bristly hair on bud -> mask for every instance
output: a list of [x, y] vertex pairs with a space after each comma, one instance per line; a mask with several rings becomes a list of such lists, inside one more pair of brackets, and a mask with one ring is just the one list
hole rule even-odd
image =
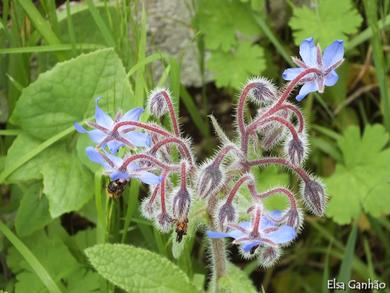
[[189, 191], [188, 191], [187, 187], [181, 187], [172, 193], [176, 194], [175, 195], [172, 200], [173, 215], [175, 219], [182, 220], [186, 219], [188, 214], [191, 202], [191, 199]]
[[287, 215], [286, 224], [292, 227], [299, 233], [301, 230], [303, 226], [303, 220], [304, 218], [302, 210], [298, 207], [296, 208], [291, 208], [287, 213]]
[[304, 181], [301, 192], [304, 202], [308, 209], [315, 215], [319, 216], [323, 216], [325, 212], [326, 202], [327, 197], [326, 197], [323, 183], [317, 178], [310, 177], [308, 180]]
[[264, 267], [264, 268], [268, 268], [272, 266], [277, 262], [281, 255], [281, 249], [277, 246], [265, 246], [260, 249], [259, 259], [260, 265]]
[[257, 78], [250, 79], [245, 87], [250, 84], [254, 84], [256, 86], [250, 91], [249, 95], [249, 99], [253, 102], [257, 104], [267, 103], [271, 102], [275, 100], [277, 95], [277, 90], [273, 83], [269, 80], [265, 78], [261, 77], [255, 77]]
[[222, 204], [221, 204], [218, 210], [217, 209], [218, 213], [219, 214], [215, 215], [217, 222], [218, 220], [220, 230], [223, 231], [227, 230], [226, 229], [226, 225], [229, 223], [235, 222], [237, 220], [236, 216], [236, 212], [234, 207], [232, 203], [226, 202]]
[[298, 137], [293, 138], [295, 137], [289, 136], [289, 137], [286, 141], [284, 149], [286, 155], [290, 162], [294, 165], [301, 165], [304, 161], [306, 158], [308, 152], [307, 143], [305, 132], [302, 133], [298, 134]]
[[155, 208], [152, 203], [151, 203], [149, 198], [145, 198], [142, 202], [141, 205], [141, 209], [140, 209], [143, 216], [147, 219], [151, 220], [154, 218], [155, 214]]
[[213, 161], [210, 163], [205, 163], [198, 173], [197, 184], [197, 188], [196, 186], [197, 193], [201, 198], [205, 198], [209, 196], [213, 193], [219, 190], [220, 187], [222, 186], [224, 175], [221, 169], [220, 164], [218, 164]]
[[157, 217], [155, 222], [157, 227], [161, 232], [166, 233], [170, 231], [172, 227], [172, 218], [165, 212], [161, 212]]
[[149, 94], [148, 101], [148, 108], [151, 114], [158, 118], [162, 117], [164, 115], [169, 111], [168, 106], [162, 94], [163, 91], [169, 92], [165, 89], [161, 88], [156, 88]]

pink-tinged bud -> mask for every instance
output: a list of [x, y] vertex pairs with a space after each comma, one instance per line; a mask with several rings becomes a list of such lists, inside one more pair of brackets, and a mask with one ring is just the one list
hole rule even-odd
[[209, 196], [218, 190], [222, 186], [223, 178], [224, 177], [222, 171], [219, 166], [220, 165], [213, 162], [202, 167], [199, 173], [197, 184], [197, 193], [201, 198], [205, 198]]
[[155, 210], [153, 206], [150, 202], [148, 198], [146, 198], [146, 199], [142, 201], [141, 208], [141, 212], [144, 217], [150, 220], [152, 220], [154, 218], [155, 214]]
[[276, 87], [267, 79], [260, 77], [259, 78], [255, 78], [250, 80], [244, 88], [252, 83], [254, 86], [249, 93], [249, 97], [252, 102], [259, 104], [270, 102], [274, 101], [276, 99], [277, 91]]
[[306, 205], [310, 211], [314, 214], [318, 216], [323, 216], [325, 212], [326, 198], [326, 197], [323, 184], [317, 179], [317, 180], [310, 178], [310, 179], [304, 182], [303, 191], [303, 199]]
[[292, 227], [297, 231], [300, 231], [303, 224], [303, 214], [299, 208], [293, 208], [288, 211], [287, 216], [286, 224]]
[[306, 154], [304, 143], [300, 138], [293, 138], [287, 142], [285, 147], [288, 158], [293, 165], [301, 165], [305, 158]]
[[274, 124], [270, 124], [263, 128], [261, 132], [262, 136], [261, 143], [262, 147], [266, 150], [270, 150], [283, 140], [286, 134], [286, 132], [284, 128], [278, 125]]
[[157, 88], [150, 93], [150, 94], [148, 98], [148, 107], [151, 114], [158, 118], [166, 114], [169, 110], [166, 102], [162, 94], [163, 91], [167, 91], [165, 89]]
[[161, 212], [157, 217], [156, 221], [157, 227], [162, 231], [160, 232], [166, 233], [170, 231], [172, 227], [172, 220], [170, 216], [165, 212]]
[[275, 246], [266, 246], [261, 249], [259, 257], [259, 261], [262, 266], [266, 268], [273, 266], [280, 257], [281, 256], [281, 252], [280, 248]]
[[225, 230], [226, 225], [229, 223], [235, 222], [236, 218], [236, 213], [234, 208], [232, 204], [228, 203], [224, 203], [219, 209], [218, 214], [218, 222], [221, 230]]
[[188, 214], [191, 202], [190, 194], [189, 193], [186, 187], [184, 188], [179, 188], [177, 191], [175, 196], [174, 196], [172, 205], [173, 211], [173, 215], [175, 219], [182, 220], [186, 219]]

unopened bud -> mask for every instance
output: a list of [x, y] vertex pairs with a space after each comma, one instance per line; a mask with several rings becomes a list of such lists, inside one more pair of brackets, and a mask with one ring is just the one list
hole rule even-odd
[[322, 184], [318, 181], [313, 179], [306, 180], [303, 189], [303, 198], [306, 205], [310, 210], [312, 213], [318, 216], [323, 216], [325, 211], [326, 198], [324, 188]]
[[286, 147], [286, 153], [289, 159], [293, 165], [301, 165], [304, 160], [306, 152], [305, 153], [305, 149], [304, 142], [299, 138], [292, 138], [291, 140], [287, 142]]
[[172, 207], [173, 205], [173, 216], [177, 219], [186, 219], [187, 217], [191, 202], [190, 194], [189, 193], [187, 189], [188, 188], [179, 188], [174, 197]]
[[150, 202], [149, 198], [146, 198], [146, 199], [142, 201], [141, 208], [141, 212], [144, 217], [150, 220], [154, 218], [155, 214], [155, 210], [152, 203]]
[[218, 213], [218, 220], [220, 227], [221, 230], [225, 230], [224, 229], [226, 225], [227, 224], [235, 221], [236, 215], [235, 209], [231, 203], [226, 203], [222, 205], [221, 206]]
[[258, 104], [260, 104], [266, 102], [272, 102], [276, 97], [277, 90], [275, 86], [268, 80], [264, 78], [260, 77], [259, 78], [251, 79], [247, 84], [247, 86], [251, 84], [255, 87], [250, 91], [250, 93], [249, 98], [254, 102]]
[[164, 115], [168, 112], [168, 107], [163, 95], [162, 92], [167, 90], [157, 88], [150, 93], [148, 100], [148, 106], [150, 113], [151, 113], [158, 118]]
[[288, 211], [287, 216], [286, 224], [289, 226], [293, 227], [294, 229], [298, 231], [301, 229], [303, 222], [303, 215], [301, 211], [297, 208], [293, 208]]
[[197, 186], [197, 191], [198, 195], [202, 198], [205, 198], [215, 192], [221, 187], [223, 179], [223, 174], [218, 164], [215, 164], [213, 161], [211, 164], [207, 165], [204, 166], [201, 170], [198, 177]]
[[270, 125], [268, 125], [261, 130], [262, 138], [261, 143], [263, 148], [266, 150], [270, 150], [276, 145], [282, 141], [285, 136], [285, 132], [284, 128], [278, 125], [274, 124]]
[[157, 223], [156, 221], [157, 227], [164, 233], [168, 233], [171, 228], [172, 220], [170, 216], [165, 212], [161, 212], [157, 217]]
[[261, 265], [266, 268], [273, 266], [279, 258], [281, 254], [281, 251], [279, 247], [269, 246], [265, 246], [267, 247], [263, 247], [260, 252], [259, 259]]

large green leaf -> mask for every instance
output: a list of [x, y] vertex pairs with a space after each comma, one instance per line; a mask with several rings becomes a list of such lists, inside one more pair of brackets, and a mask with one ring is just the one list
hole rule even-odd
[[91, 263], [102, 276], [117, 286], [129, 292], [161, 292], [165, 293], [174, 292], [184, 292], [189, 293], [198, 291], [189, 281], [188, 277], [175, 265], [165, 258], [144, 249], [120, 244], [99, 244], [85, 250], [85, 251]]
[[303, 6], [301, 7], [293, 6], [293, 16], [290, 21], [289, 24], [293, 30], [294, 40], [297, 45], [306, 38], [312, 37], [322, 45], [323, 47], [330, 44], [333, 40], [340, 39], [347, 40], [347, 35], [356, 33], [363, 19], [352, 5], [350, 0], [320, 0], [315, 2], [312, 7]]
[[37, 182], [36, 183], [29, 185], [28, 189], [25, 190], [18, 209], [15, 220], [15, 225], [16, 231], [19, 236], [26, 236], [42, 228], [51, 221], [51, 218], [49, 212], [48, 202], [47, 197], [43, 196], [41, 183]]
[[338, 164], [333, 175], [325, 180], [328, 189], [328, 193], [331, 197], [327, 210], [327, 215], [340, 224], [345, 224], [349, 223], [360, 214], [362, 210], [376, 217], [390, 213], [390, 149], [383, 150], [389, 139], [389, 136], [382, 125], [367, 125], [361, 138], [359, 128], [355, 126], [349, 127], [338, 141], [338, 145], [342, 151], [344, 164]]
[[240, 292], [253, 293], [257, 292], [256, 288], [253, 285], [251, 281], [246, 274], [246, 273], [234, 265], [230, 263], [228, 265], [228, 274], [220, 279], [219, 283], [219, 287], [221, 292], [231, 293]]
[[47, 139], [70, 126], [73, 122], [82, 120], [94, 114], [95, 99], [99, 96], [105, 97], [101, 100], [101, 106], [112, 113], [120, 108], [127, 109], [134, 105], [129, 96], [130, 88], [123, 65], [113, 49], [103, 49], [89, 54], [85, 54], [71, 60], [57, 64], [53, 69], [40, 75], [37, 80], [24, 89], [20, 98], [10, 119], [12, 123], [17, 125], [30, 134], [41, 139]]

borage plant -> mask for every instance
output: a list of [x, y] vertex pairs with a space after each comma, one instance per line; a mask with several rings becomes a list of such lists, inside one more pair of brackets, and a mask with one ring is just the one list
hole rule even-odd
[[[130, 180], [136, 177], [150, 186], [150, 195], [142, 204], [142, 212], [145, 217], [152, 220], [163, 233], [175, 229], [177, 243], [181, 242], [187, 233], [187, 225], [192, 222], [191, 202], [202, 202], [208, 217], [207, 235], [210, 239], [210, 252], [212, 259], [213, 280], [210, 288], [218, 288], [218, 280], [227, 274], [227, 260], [224, 238], [233, 238], [245, 258], [258, 257], [260, 266], [269, 267], [280, 257], [282, 247], [289, 245], [297, 236], [303, 224], [303, 214], [293, 190], [280, 185], [263, 192], [258, 192], [252, 169], [272, 165], [282, 166], [293, 172], [301, 182], [301, 199], [309, 211], [318, 216], [322, 216], [325, 210], [326, 198], [324, 187], [320, 180], [306, 171], [302, 166], [308, 153], [308, 144], [304, 116], [296, 105], [287, 101], [295, 88], [302, 85], [296, 100], [300, 101], [310, 92], [324, 92], [324, 87], [334, 85], [338, 78], [335, 70], [343, 61], [344, 50], [342, 41], [334, 41], [323, 53], [310, 37], [300, 44], [300, 59], [292, 58], [299, 68], [290, 68], [284, 71], [283, 78], [290, 82], [279, 90], [266, 78], [251, 79], [243, 88], [238, 101], [236, 117], [237, 135], [236, 139], [229, 139], [217, 125], [216, 129], [223, 142], [215, 156], [199, 166], [192, 152], [190, 140], [182, 136], [178, 120], [169, 91], [165, 89], [156, 89], [150, 94], [148, 106], [151, 114], [158, 118], [168, 114], [171, 125], [171, 131], [158, 124], [138, 121], [143, 109], [137, 108], [124, 114], [118, 113], [113, 120], [96, 105], [95, 122], [86, 122], [92, 130], [87, 130], [76, 122], [75, 127], [80, 133], [87, 133], [97, 145], [86, 149], [87, 154], [91, 160], [102, 165], [110, 180], [108, 191], [113, 198], [119, 197]], [[264, 199], [280, 194], [287, 198], [289, 205], [286, 210], [268, 210], [264, 204]], [[269, 152], [280, 144], [284, 144], [283, 156], [262, 156], [253, 146], [260, 144], [265, 151]], [[257, 113], [250, 119], [245, 119], [245, 109], [249, 100], [257, 106]], [[249, 203], [237, 200], [241, 187], [247, 187], [251, 197]], [[237, 211], [246, 211], [243, 215]]]

